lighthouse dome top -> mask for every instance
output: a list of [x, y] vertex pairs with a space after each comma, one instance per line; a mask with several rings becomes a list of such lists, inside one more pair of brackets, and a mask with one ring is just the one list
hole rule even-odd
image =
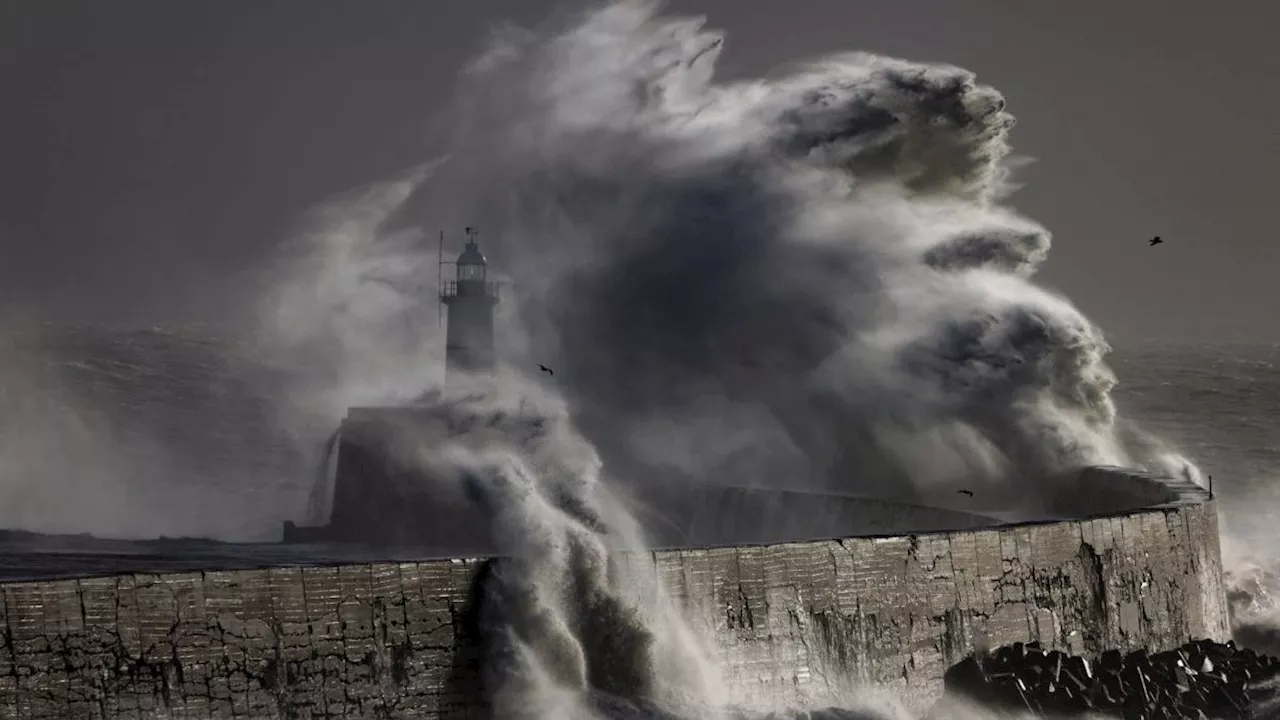
[[478, 246], [474, 239], [470, 239], [466, 244], [464, 250], [457, 258], [457, 263], [461, 265], [483, 265], [488, 263], [485, 257], [479, 250]]
[[464, 229], [468, 239], [463, 252], [459, 256], [456, 262], [459, 267], [466, 265], [477, 265], [482, 266], [488, 264], [483, 254], [479, 251], [476, 239], [478, 232], [475, 228], [468, 227]]

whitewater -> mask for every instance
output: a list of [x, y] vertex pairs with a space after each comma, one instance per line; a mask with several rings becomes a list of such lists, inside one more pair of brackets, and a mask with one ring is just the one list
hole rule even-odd
[[[484, 445], [424, 441], [415, 454], [444, 483], [464, 484], [493, 508], [503, 555], [484, 591], [485, 679], [500, 718], [761, 717], [795, 708], [737, 708], [719, 689], [715, 662], [655, 581], [645, 593], [613, 585], [606, 547], [645, 548], [645, 531], [610, 488], [655, 477], [838, 489], [920, 500], [972, 486], [989, 495], [1036, 493], [1029, 481], [1088, 464], [1131, 465], [1202, 481], [1201, 470], [1179, 452], [1201, 419], [1160, 404], [1158, 387], [1117, 405], [1117, 380], [1103, 333], [1064, 298], [1033, 283], [1050, 250], [1050, 232], [1013, 210], [1012, 117], [1001, 94], [960, 68], [854, 53], [820, 58], [767, 78], [718, 82], [714, 68], [727, 39], [697, 18], [668, 16], [657, 3], [626, 0], [556, 17], [535, 28], [501, 28], [462, 72], [423, 159], [409, 159], [404, 175], [326, 202], [255, 276], [232, 343], [164, 331], [124, 334], [21, 323], [1, 353], [5, 401], [21, 403], [29, 422], [0, 424], [4, 525], [46, 531], [213, 536], [246, 540], [278, 521], [325, 515], [325, 488], [313, 483], [326, 439], [347, 406], [408, 404], [438, 392], [443, 341], [432, 304], [437, 256], [431, 226], [477, 225], [507, 289], [499, 322], [501, 367], [491, 393], [437, 401], [456, 414], [535, 418]], [[1266, 530], [1241, 515], [1228, 558], [1236, 561], [1238, 611], [1259, 634], [1268, 621], [1268, 574], [1240, 545]], [[829, 717], [906, 716], [904, 708], [870, 689], [865, 696], [833, 699]], [[247, 517], [225, 490], [232, 476], [261, 497]], [[1161, 355], [1198, 371], [1208, 393], [1228, 370], [1208, 370], [1173, 349]], [[124, 336], [166, 351], [121, 351]], [[1271, 358], [1247, 367], [1278, 383]], [[528, 371], [543, 362], [557, 369], [554, 384]], [[1248, 506], [1258, 491], [1216, 489]], [[219, 409], [196, 425], [176, 411]], [[104, 347], [133, 354], [133, 364], [104, 359]]]

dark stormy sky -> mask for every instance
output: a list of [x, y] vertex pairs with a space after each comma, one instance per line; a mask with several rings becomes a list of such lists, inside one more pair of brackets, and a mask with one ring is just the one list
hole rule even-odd
[[[253, 264], [309, 206], [330, 194], [387, 176], [420, 159], [428, 119], [490, 23], [505, 18], [529, 22], [545, 14], [551, 3], [538, 0], [0, 0], [0, 304], [33, 307], [65, 318], [153, 323], [211, 314], [210, 291]], [[703, 13], [730, 33], [725, 71], [735, 74], [763, 72], [780, 63], [830, 51], [863, 50], [963, 65], [1003, 91], [1020, 123], [1013, 133], [1017, 150], [1039, 160], [1022, 174], [1028, 184], [1013, 203], [1054, 231], [1056, 244], [1042, 281], [1064, 291], [1114, 335], [1280, 340], [1280, 252], [1274, 219], [1280, 180], [1280, 103], [1272, 87], [1280, 72], [1280, 55], [1270, 46], [1280, 10], [1265, 2], [1193, 3], [1159, 0], [1020, 2], [1012, 0], [672, 0], [673, 10]], [[1151, 250], [1144, 241], [1158, 233], [1168, 244]]]

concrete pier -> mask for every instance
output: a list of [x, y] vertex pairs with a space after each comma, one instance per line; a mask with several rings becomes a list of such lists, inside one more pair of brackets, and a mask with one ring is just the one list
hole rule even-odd
[[[1110, 647], [1164, 649], [1198, 637], [1224, 639], [1228, 634], [1216, 511], [1206, 494], [1183, 482], [1172, 501], [1087, 519], [892, 537], [866, 537], [753, 546], [669, 550], [616, 556], [619, 574], [654, 568], [698, 632], [710, 638], [731, 696], [758, 707], [831, 705], [871, 682], [893, 689], [920, 708], [939, 696], [943, 671], [983, 641], [995, 645], [1033, 640], [1080, 655]], [[474, 615], [476, 583], [488, 560], [455, 558], [414, 562], [380, 562], [146, 573], [4, 583], [0, 613], [0, 719], [137, 718], [485, 718]]]

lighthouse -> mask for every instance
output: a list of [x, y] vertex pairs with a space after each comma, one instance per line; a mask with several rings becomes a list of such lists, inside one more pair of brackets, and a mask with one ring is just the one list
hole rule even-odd
[[495, 362], [494, 331], [494, 309], [499, 299], [497, 284], [487, 279], [487, 262], [476, 241], [477, 232], [469, 226], [466, 230], [467, 241], [464, 249], [455, 262], [455, 279], [444, 282], [440, 289], [440, 300], [447, 308], [445, 383], [449, 385], [451, 376], [485, 376], [493, 373]]

